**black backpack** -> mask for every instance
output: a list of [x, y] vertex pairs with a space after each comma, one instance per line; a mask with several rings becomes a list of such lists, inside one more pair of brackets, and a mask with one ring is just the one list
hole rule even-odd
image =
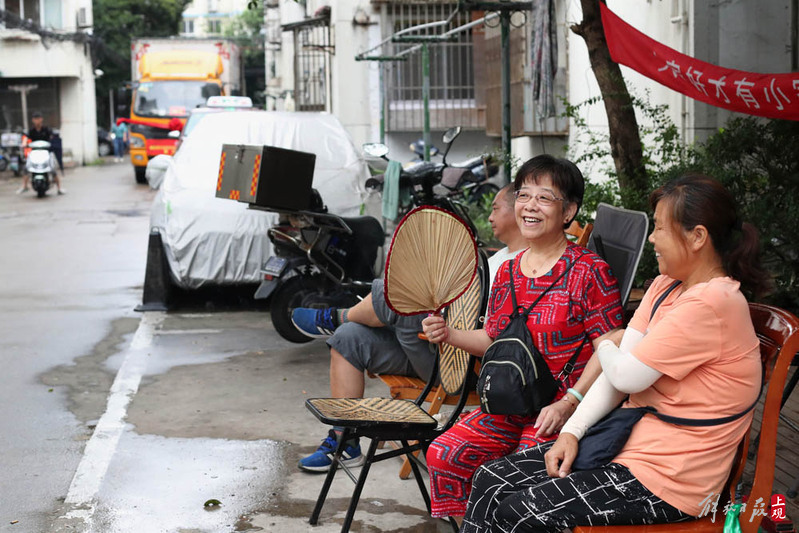
[[577, 262], [581, 254], [550, 286], [546, 288], [526, 310], [518, 306], [513, 281], [513, 260], [509, 260], [509, 266], [513, 312], [507, 325], [487, 349], [482, 359], [482, 365], [477, 384], [477, 392], [480, 398], [482, 412], [490, 414], [515, 415], [530, 415], [550, 404], [561, 384], [572, 371], [575, 363], [588, 337], [585, 337], [560, 374], [561, 383], [553, 377], [543, 356], [533, 342], [527, 323], [528, 315], [546, 293], [559, 282]]

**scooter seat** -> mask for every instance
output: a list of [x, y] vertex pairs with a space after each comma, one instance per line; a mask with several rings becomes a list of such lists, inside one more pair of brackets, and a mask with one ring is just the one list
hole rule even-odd
[[343, 219], [352, 230], [356, 241], [363, 247], [376, 248], [384, 245], [385, 239], [384, 229], [376, 218], [369, 216], [360, 216], [358, 217], [343, 217]]
[[464, 161], [454, 163], [450, 166], [457, 168], [466, 168], [471, 169], [477, 166], [482, 166], [484, 160], [486, 156], [480, 155], [471, 158]]
[[448, 167], [443, 170], [441, 184], [451, 190], [455, 190], [467, 182], [475, 182], [479, 181], [475, 175], [467, 168], [462, 168]]

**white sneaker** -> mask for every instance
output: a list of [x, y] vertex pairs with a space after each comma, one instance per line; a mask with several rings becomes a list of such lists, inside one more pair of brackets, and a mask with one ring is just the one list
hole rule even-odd
[[63, 188], [59, 188], [57, 192], [58, 195], [62, 195], [66, 194], [67, 190]]
[[22, 194], [30, 189], [27, 187], [20, 187], [16, 192], [17, 195]]

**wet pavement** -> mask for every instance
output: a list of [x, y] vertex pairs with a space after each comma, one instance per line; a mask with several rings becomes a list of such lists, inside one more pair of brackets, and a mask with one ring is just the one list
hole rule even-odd
[[[0, 477], [0, 531], [47, 532], [50, 515], [66, 494], [90, 431], [68, 407], [67, 388], [45, 385], [39, 377], [55, 366], [70, 363], [74, 358], [95, 353], [99, 358], [109, 357], [115, 347], [103, 343], [116, 319], [128, 317], [134, 330], [138, 319], [131, 309], [141, 290], [141, 255], [146, 249], [146, 239], [138, 238], [148, 225], [146, 215], [151, 196], [147, 188], [136, 188], [125, 179], [108, 179], [111, 168], [91, 167], [67, 171], [65, 183], [69, 193], [58, 197], [53, 189], [47, 198], [37, 199], [30, 193], [18, 196], [13, 193], [21, 183], [8, 172], [0, 174], [0, 243], [3, 249], [0, 264], [0, 361], [3, 369], [0, 387], [0, 445], [4, 475]], [[102, 382], [99, 375], [78, 385], [84, 395], [104, 403], [113, 375]], [[109, 210], [124, 210], [127, 215], [113, 214]]]
[[[322, 341], [296, 346], [277, 337], [266, 313], [249, 311], [148, 313], [125, 350], [108, 358], [103, 364], [116, 372], [117, 380], [130, 384], [139, 375], [139, 384], [135, 393], [120, 387], [130, 398], [124, 416], [98, 420], [94, 437], [100, 445], [83, 456], [85, 477], [76, 476], [54, 530], [139, 531], [138, 525], [148, 524], [146, 531], [182, 532], [263, 531], [305, 531], [330, 532], [340, 530], [352, 484], [342, 475], [334, 485], [319, 526], [311, 527], [307, 522], [323, 477], [301, 472], [294, 466], [301, 456], [312, 451], [328, 430], [303, 408], [305, 398], [327, 395], [327, 349]], [[398, 479], [399, 461], [377, 465], [371, 473], [352, 531], [437, 531], [442, 522], [428, 518], [414, 481]], [[146, 347], [133, 348], [137, 337], [152, 337]], [[383, 387], [374, 381], [368, 385], [372, 395], [384, 392]], [[202, 505], [210, 499], [220, 500], [221, 506], [208, 509]], [[113, 456], [109, 458], [108, 443], [116, 439]], [[50, 372], [54, 376], [69, 367]], [[97, 471], [108, 468], [99, 479]]]
[[[0, 481], [0, 532], [157, 532], [310, 531], [322, 533], [339, 531], [353, 485], [342, 473], [336, 480], [316, 528], [307, 522], [323, 477], [298, 471], [296, 460], [315, 449], [328, 430], [304, 408], [304, 399], [328, 395], [328, 354], [322, 341], [297, 346], [279, 338], [263, 310], [206, 304], [164, 313], [135, 313], [144, 276], [151, 191], [135, 184], [127, 163], [69, 170], [65, 182], [69, 194], [41, 199], [13, 195], [19, 180], [0, 174], [0, 242], [6, 252], [0, 266], [0, 357], [4, 370], [0, 384], [0, 418], [4, 473]], [[399, 462], [385, 461], [372, 469], [351, 531], [450, 531], [446, 523], [428, 517], [415, 481], [398, 479]], [[387, 389], [374, 380], [368, 380], [367, 394], [384, 395]], [[205, 507], [208, 500], [218, 500], [220, 505]]]

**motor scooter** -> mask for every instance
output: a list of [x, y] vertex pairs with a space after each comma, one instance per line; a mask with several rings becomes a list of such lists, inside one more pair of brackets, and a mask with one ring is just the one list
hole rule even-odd
[[50, 151], [51, 145], [48, 141], [40, 140], [32, 142], [28, 145], [30, 149], [26, 161], [26, 169], [30, 176], [32, 188], [36, 191], [38, 199], [44, 197], [50, 186], [51, 176], [56, 170], [57, 163], [55, 159], [55, 155]]
[[[449, 170], [444, 173], [441, 180], [435, 187], [435, 195], [461, 199], [468, 203], [479, 203], [486, 194], [495, 194], [500, 189], [497, 185], [488, 181], [499, 173], [499, 166], [494, 156], [488, 152], [460, 162], [452, 163]], [[415, 154], [412, 162], [404, 165], [405, 170], [411, 170], [423, 160], [425, 143], [421, 138], [410, 144], [409, 148]], [[443, 155], [435, 145], [430, 146], [430, 156]], [[454, 169], [466, 169], [470, 172], [458, 172]], [[449, 145], [460, 132], [458, 127], [458, 132], [449, 143]]]
[[379, 253], [385, 242], [384, 230], [377, 219], [371, 216], [341, 217], [328, 213], [318, 192], [312, 190], [314, 208], [308, 211], [280, 212], [279, 223], [266, 232], [273, 245], [274, 252], [261, 269], [263, 279], [254, 297], [259, 300], [271, 296], [270, 313], [273, 326], [282, 337], [292, 342], [301, 343], [313, 340], [296, 329], [291, 320], [292, 311], [298, 307], [324, 308], [331, 307], [351, 307], [370, 292], [373, 279], [380, 276], [382, 257]]
[[[323, 308], [332, 307], [349, 308], [371, 292], [372, 282], [382, 274], [383, 262], [382, 249], [386, 241], [385, 231], [378, 220], [372, 216], [340, 217], [329, 213], [317, 191], [312, 190], [312, 207], [309, 211], [279, 212], [281, 220], [266, 232], [273, 245], [274, 252], [261, 269], [263, 280], [255, 295], [256, 300], [271, 297], [270, 312], [273, 326], [282, 337], [292, 342], [301, 343], [313, 340], [300, 332], [291, 322], [291, 314], [296, 307]], [[462, 218], [477, 236], [477, 231], [464, 206], [446, 195], [442, 196], [434, 194], [433, 187], [440, 182], [447, 168], [445, 151], [442, 162], [421, 162], [400, 173], [400, 186], [410, 186], [413, 206], [432, 205], [453, 212]], [[389, 150], [385, 145], [372, 144], [363, 146], [367, 154], [375, 158], [384, 157]], [[452, 142], [460, 132], [460, 128], [453, 128], [443, 135], [448, 151]], [[382, 185], [382, 176], [367, 180], [366, 187], [378, 187]], [[457, 169], [456, 173], [469, 172], [469, 169]]]
[[[475, 225], [469, 216], [467, 207], [462, 200], [470, 201], [474, 200], [474, 195], [464, 194], [462, 188], [468, 184], [479, 184], [485, 186], [481, 194], [498, 190], [497, 185], [482, 182], [471, 169], [484, 166], [479, 158], [471, 162], [471, 167], [454, 166], [447, 163], [447, 156], [454, 140], [461, 134], [461, 127], [452, 127], [443, 134], [442, 140], [446, 146], [440, 162], [422, 161], [401, 170], [398, 185], [410, 192], [411, 200], [408, 205], [400, 206], [399, 215], [403, 216], [413, 208], [421, 206], [434, 206], [453, 212], [466, 222], [481, 245]], [[388, 147], [381, 143], [366, 143], [363, 148], [366, 154], [374, 159], [380, 158], [387, 159]], [[368, 179], [365, 184], [367, 188], [382, 191], [385, 175], [379, 174]]]

